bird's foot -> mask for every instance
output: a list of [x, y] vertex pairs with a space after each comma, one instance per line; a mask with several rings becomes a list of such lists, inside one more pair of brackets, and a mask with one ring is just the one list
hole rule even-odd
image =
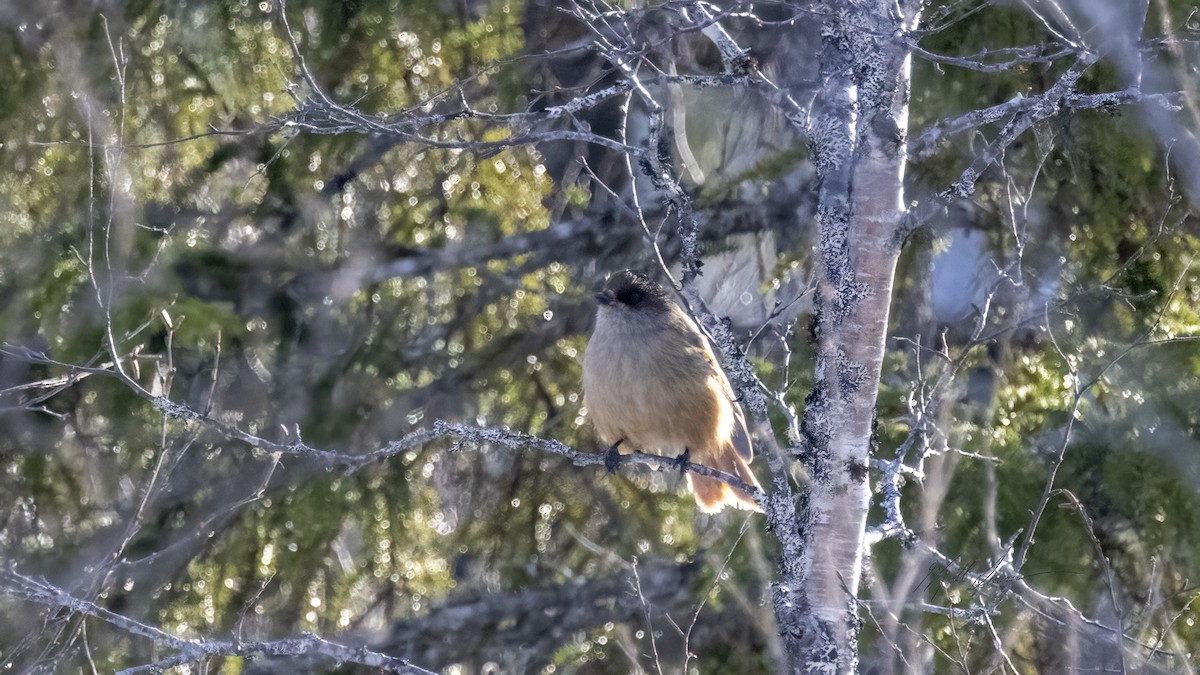
[[685, 447], [685, 450], [674, 459], [674, 466], [679, 469], [681, 473], [686, 473], [687, 468], [690, 463], [690, 449]]
[[614, 473], [623, 459], [619, 451], [619, 447], [622, 441], [619, 440], [608, 448], [604, 453], [604, 465], [608, 473]]

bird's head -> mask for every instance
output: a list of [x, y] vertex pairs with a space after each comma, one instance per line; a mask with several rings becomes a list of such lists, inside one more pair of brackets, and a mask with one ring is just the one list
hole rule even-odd
[[602, 310], [642, 313], [665, 313], [670, 311], [672, 303], [667, 291], [644, 274], [626, 270], [609, 275], [601, 292], [594, 295]]

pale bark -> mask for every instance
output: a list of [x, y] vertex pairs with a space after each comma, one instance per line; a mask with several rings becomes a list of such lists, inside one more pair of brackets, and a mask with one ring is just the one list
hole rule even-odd
[[795, 595], [776, 607], [799, 607], [800, 613], [781, 617], [796, 671], [851, 672], [857, 668], [858, 587], [865, 549], [864, 536], [871, 490], [867, 476], [878, 386], [884, 356], [892, 287], [905, 211], [903, 187], [910, 80], [910, 54], [900, 38], [905, 28], [915, 24], [915, 9], [904, 19], [892, 13], [896, 4], [877, 1], [851, 11], [837, 2], [828, 8], [821, 59], [823, 85], [814, 106], [811, 136], [821, 183], [819, 222], [818, 350], [815, 385], [806, 402], [803, 446], [800, 455], [811, 475], [807, 514], [800, 526], [807, 539], [804, 558], [786, 593]]

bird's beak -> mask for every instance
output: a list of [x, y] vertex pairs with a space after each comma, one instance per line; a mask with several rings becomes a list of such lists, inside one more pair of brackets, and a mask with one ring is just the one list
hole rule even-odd
[[615, 295], [612, 290], [606, 289], [605, 291], [595, 294], [596, 301], [603, 306], [613, 305], [616, 301]]

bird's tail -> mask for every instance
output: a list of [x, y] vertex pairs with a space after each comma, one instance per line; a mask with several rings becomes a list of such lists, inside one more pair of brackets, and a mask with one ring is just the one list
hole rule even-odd
[[[693, 493], [700, 510], [706, 513], [717, 513], [727, 506], [739, 509], [762, 512], [762, 510], [748, 494], [716, 479], [688, 472], [686, 476], [689, 487]], [[745, 483], [762, 490], [745, 459], [731, 447], [727, 447], [715, 460], [697, 462], [739, 477]]]

